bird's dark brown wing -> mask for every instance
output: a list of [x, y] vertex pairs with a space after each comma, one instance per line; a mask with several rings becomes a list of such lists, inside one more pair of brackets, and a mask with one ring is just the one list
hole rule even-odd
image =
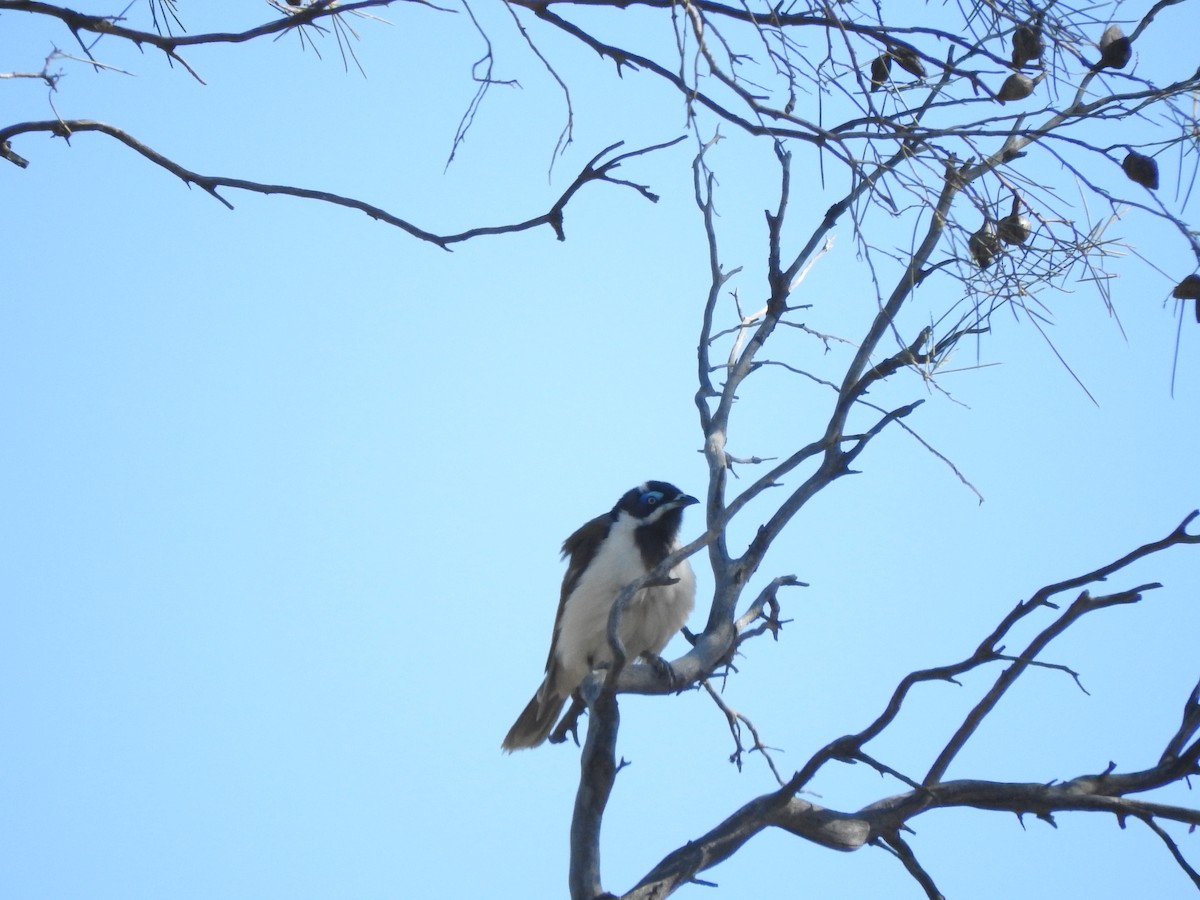
[[562, 583], [550, 649], [546, 665], [546, 672], [550, 671], [554, 661], [558, 632], [567, 599], [578, 584], [582, 574], [595, 556], [611, 525], [612, 519], [610, 514], [606, 513], [591, 520], [579, 528], [564, 541], [562, 548], [562, 555], [570, 560]]

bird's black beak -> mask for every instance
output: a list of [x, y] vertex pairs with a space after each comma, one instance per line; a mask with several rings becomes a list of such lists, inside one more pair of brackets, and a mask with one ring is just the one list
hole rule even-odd
[[696, 497], [689, 495], [682, 495], [672, 502], [672, 508], [681, 508], [699, 503], [700, 502]]

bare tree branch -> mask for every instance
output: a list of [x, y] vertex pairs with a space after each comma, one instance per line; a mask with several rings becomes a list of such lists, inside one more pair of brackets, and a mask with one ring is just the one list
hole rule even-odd
[[[1018, 605], [970, 657], [956, 664], [915, 671], [904, 677], [881, 715], [860, 732], [836, 740], [820, 750], [778, 791], [757, 797], [701, 837], [667, 855], [625, 898], [661, 898], [726, 858], [765, 827], [776, 826], [826, 847], [851, 851], [878, 839], [894, 851], [930, 897], [940, 896], [932, 880], [899, 834], [910, 819], [933, 810], [960, 807], [1034, 815], [1049, 820], [1058, 812], [1108, 812], [1121, 820], [1132, 816], [1150, 824], [1159, 819], [1200, 826], [1200, 810], [1132, 799], [1127, 794], [1147, 791], [1200, 774], [1200, 682], [1186, 701], [1181, 727], [1168, 740], [1159, 762], [1149, 769], [1123, 773], [1109, 770], [1059, 783], [1005, 783], [971, 779], [945, 782], [937, 779], [982, 717], [1048, 642], [1090, 612], [1138, 600], [1145, 587], [1094, 598], [1085, 593], [1038, 635], [967, 718], [972, 727], [953, 737], [921, 785], [862, 753], [862, 748], [896, 719], [911, 688], [924, 681], [946, 680], [1002, 658], [995, 645], [1019, 619], [1032, 610], [1048, 608], [1048, 597], [1083, 584], [1101, 581], [1135, 561], [1176, 546], [1200, 544], [1200, 536], [1187, 533], [1186, 528], [1200, 513], [1193, 512], [1165, 538], [1146, 544], [1104, 567], [1039, 589], [1030, 600]], [[911, 790], [877, 801], [854, 813], [837, 812], [801, 801], [795, 796], [826, 762], [865, 760], [881, 771], [910, 784]], [[1167, 843], [1187, 872], [1191, 870], [1172, 843]]]
[[[709, 831], [664, 856], [625, 897], [662, 899], [730, 856], [764, 828], [777, 827], [825, 849], [887, 848], [931, 899], [942, 895], [904, 833], [913, 818], [956, 807], [1036, 816], [1050, 823], [1062, 812], [1098, 812], [1145, 823], [1199, 888], [1200, 877], [1162, 823], [1200, 824], [1200, 809], [1134, 796], [1200, 776], [1200, 682], [1190, 691], [1178, 728], [1156, 747], [1154, 765], [1027, 784], [945, 776], [1014, 683], [1032, 667], [1081, 674], [1040, 658], [1050, 643], [1094, 611], [1138, 603], [1154, 582], [1094, 596], [1090, 589], [1133, 563], [1174, 547], [1200, 543], [1194, 511], [1171, 533], [1093, 571], [1042, 588], [1008, 612], [966, 658], [905, 674], [878, 715], [860, 731], [829, 740], [785, 782], [754, 724], [714, 688], [713, 679], [736, 676], [735, 659], [765, 633], [778, 640], [784, 623], [780, 588], [804, 584], [793, 575], [774, 575], [747, 606], [742, 598], [786, 531], [816, 496], [869, 461], [878, 436], [899, 425], [973, 489], [956, 464], [916, 432], [925, 397], [953, 399], [939, 381], [956, 349], [982, 340], [1001, 311], [1030, 324], [1090, 397], [1087, 386], [1051, 338], [1055, 292], [1090, 284], [1108, 315], [1117, 315], [1109, 286], [1128, 244], [1111, 232], [1129, 216], [1165, 225], [1188, 270], [1200, 265], [1200, 239], [1184, 208], [1200, 172], [1195, 60], [1166, 61], [1152, 73], [1137, 58], [1180, 0], [1157, 0], [1125, 35], [1113, 19], [1121, 8], [984, 1], [930, 15], [901, 8], [907, 24], [894, 24], [882, 3], [734, 4], [710, 0], [506, 0], [504, 30], [462, 4], [485, 52], [471, 73], [477, 87], [451, 143], [452, 160], [495, 83], [494, 55], [507, 37], [554, 80], [566, 101], [566, 123], [550, 156], [552, 166], [572, 139], [576, 110], [563, 52], [586, 50], [612, 62], [618, 77], [645, 77], [677, 95], [696, 143], [691, 188], [704, 235], [709, 283], [698, 305], [696, 407], [708, 471], [706, 531], [615, 597], [607, 628], [615, 662], [586, 680], [551, 740], [574, 736], [584, 708], [589, 712], [571, 828], [569, 886], [573, 900], [604, 898], [600, 832], [616, 775], [620, 692], [666, 695], [701, 684], [728, 722], [738, 766], [746, 752], [761, 752], [781, 786], [742, 805]], [[476, 238], [548, 227], [563, 241], [566, 207], [586, 184], [607, 183], [658, 201], [650, 186], [619, 176], [622, 163], [673, 147], [682, 137], [628, 151], [615, 142], [590, 158], [544, 213], [516, 222], [438, 235], [366, 201], [312, 189], [201, 174], [174, 161], [115, 125], [57, 115], [55, 50], [41, 70], [0, 73], [5, 84], [38, 78], [51, 93], [51, 115], [0, 127], [0, 157], [27, 168], [12, 141], [25, 134], [104, 134], [232, 209], [227, 191], [278, 194], [354, 209], [444, 250]], [[345, 17], [400, 4], [395, 0], [271, 2], [272, 20], [244, 30], [187, 35], [171, 4], [149, 3], [150, 27], [138, 28], [121, 15], [92, 15], [37, 0], [0, 0], [0, 14], [28, 13], [72, 34], [94, 70], [107, 69], [91, 52], [100, 38], [158, 50], [201, 80], [181, 52], [208, 45], [241, 45], [295, 31], [305, 47], [332, 31], [345, 60], [356, 62]], [[666, 581], [675, 564], [705, 548], [714, 584], [705, 627], [686, 654], [665, 667], [627, 661], [618, 625], [639, 589]], [[762, 220], [766, 270], [747, 288], [748, 268], [723, 260], [717, 169], [723, 130], [772, 150], [777, 181]], [[896, 723], [918, 684], [951, 681], [993, 665], [1000, 671], [918, 779], [866, 747]], [[780, 447], [743, 446], [744, 402], [770, 374], [776, 373], [806, 395], [786, 411], [799, 425]], [[899, 792], [848, 812], [814, 805], [797, 796], [831, 761], [869, 766]], [[847, 232], [864, 278], [840, 297], [846, 316], [829, 316], [808, 275], [830, 250], [837, 229]], [[598, 26], [605, 14], [628, 17], [629, 10], [664, 27], [661, 35]], [[1179, 300], [1200, 299], [1200, 275], [1182, 270], [1163, 281]], [[1037, 613], [1050, 619], [1019, 652], [1006, 650], [1016, 626]], [[1174, 201], [1158, 192], [1170, 154], [1177, 155]], [[731, 491], [729, 475], [744, 464], [761, 466]], [[932, 308], [914, 304], [918, 291], [951, 298]], [[1064, 174], [1061, 182], [1027, 162], [1039, 157]], [[423, 0], [409, 0], [406, 9], [458, 12]]]
[[317, 0], [307, 5], [290, 7], [285, 16], [259, 26], [239, 32], [222, 32], [182, 35], [133, 29], [119, 24], [121, 17], [83, 14], [67, 8], [34, 0], [0, 0], [0, 11], [26, 12], [60, 20], [76, 37], [81, 32], [123, 39], [138, 45], [150, 45], [177, 59], [177, 48], [213, 44], [238, 44], [273, 35], [328, 18], [403, 2], [443, 12], [454, 11], [422, 0], [355, 0], [345, 3]]
[[673, 146], [684, 138], [609, 156], [623, 144], [619, 142], [602, 150], [591, 159], [546, 213], [512, 224], [472, 228], [458, 233], [441, 235], [427, 231], [387, 211], [366, 202], [328, 192], [290, 186], [266, 184], [242, 179], [204, 175], [185, 168], [122, 130], [102, 122], [87, 120], [58, 120], [20, 123], [0, 129], [0, 155], [13, 161], [9, 142], [12, 137], [25, 133], [46, 132], [67, 139], [77, 133], [98, 132], [114, 138], [190, 185], [195, 184], [232, 210], [234, 206], [218, 192], [222, 187], [269, 195], [278, 194], [320, 201], [360, 211], [377, 220], [398, 228], [411, 236], [449, 250], [452, 245], [479, 237], [515, 233], [549, 225], [560, 241], [565, 240], [564, 211], [568, 203], [583, 186], [592, 182], [603, 182], [631, 188], [653, 203], [659, 198], [645, 186], [613, 177], [613, 172], [627, 160]]

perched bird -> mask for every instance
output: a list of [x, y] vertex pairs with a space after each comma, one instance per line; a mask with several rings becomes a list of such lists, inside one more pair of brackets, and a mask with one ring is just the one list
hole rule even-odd
[[[617, 597], [626, 585], [653, 570], [668, 555], [677, 548], [683, 508], [699, 502], [667, 482], [649, 481], [626, 492], [610, 511], [589, 521], [566, 539], [561, 552], [570, 559], [562, 586], [544, 680], [501, 744], [505, 751], [536, 747], [548, 737], [564, 704], [594, 668], [613, 661], [607, 634], [609, 615]], [[686, 559], [669, 571], [675, 583], [641, 588], [624, 611], [618, 631], [630, 662], [641, 656], [657, 662], [660, 652], [685, 622], [694, 604], [695, 579]]]

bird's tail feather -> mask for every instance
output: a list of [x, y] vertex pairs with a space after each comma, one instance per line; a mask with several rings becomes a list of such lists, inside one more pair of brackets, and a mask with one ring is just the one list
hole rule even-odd
[[548, 685], [544, 683], [525, 708], [507, 734], [502, 743], [502, 749], [508, 753], [516, 750], [536, 747], [545, 741], [553, 728], [563, 707], [566, 698], [555, 694], [548, 689]]

